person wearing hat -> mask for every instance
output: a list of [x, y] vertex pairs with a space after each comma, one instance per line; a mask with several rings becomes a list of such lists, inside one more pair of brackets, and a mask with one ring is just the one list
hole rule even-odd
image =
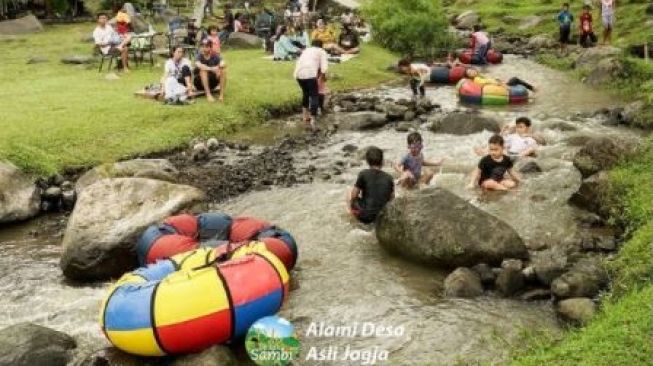
[[195, 62], [194, 79], [194, 86], [199, 91], [204, 91], [209, 102], [215, 102], [212, 92], [219, 85], [220, 87], [218, 100], [222, 102], [224, 99], [224, 93], [226, 86], [226, 79], [225, 64], [220, 55], [216, 54], [212, 52], [212, 43], [208, 38], [201, 41], [201, 48], [198, 52]]

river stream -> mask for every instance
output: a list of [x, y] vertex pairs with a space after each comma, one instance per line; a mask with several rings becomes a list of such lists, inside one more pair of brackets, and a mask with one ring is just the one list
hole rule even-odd
[[[352, 221], [345, 212], [345, 195], [364, 163], [356, 154], [347, 155], [341, 150], [344, 145], [353, 144], [361, 148], [370, 145], [381, 146], [388, 161], [398, 160], [406, 151], [405, 133], [390, 129], [367, 132], [339, 132], [322, 145], [296, 153], [296, 160], [326, 172], [335, 164], [343, 168], [327, 181], [316, 178], [314, 183], [250, 193], [213, 205], [213, 209], [236, 215], [250, 215], [265, 219], [290, 231], [298, 241], [300, 250], [298, 268], [292, 275], [297, 277], [298, 288], [292, 291], [280, 314], [295, 324], [303, 350], [298, 365], [324, 364], [316, 359], [313, 349], [335, 359], [330, 364], [362, 364], [364, 357], [375, 358], [378, 365], [499, 363], [504, 360], [511, 345], [519, 342], [524, 331], [536, 329], [558, 330], [559, 326], [550, 301], [527, 302], [490, 295], [472, 299], [451, 299], [441, 296], [445, 272], [412, 264], [386, 254], [377, 243], [373, 230]], [[444, 167], [432, 184], [448, 189], [513, 226], [529, 247], [541, 241], [560, 243], [576, 239], [583, 232], [576, 220], [579, 212], [567, 204], [567, 199], [580, 185], [580, 175], [570, 161], [577, 148], [567, 141], [577, 135], [633, 135], [630, 131], [604, 126], [588, 112], [620, 103], [611, 96], [573, 81], [563, 74], [519, 57], [507, 57], [503, 65], [489, 67], [489, 74], [506, 79], [516, 75], [536, 85], [539, 90], [534, 101], [524, 106], [484, 108], [483, 112], [510, 124], [516, 116], [527, 115], [533, 119], [535, 131], [545, 137], [547, 144], [541, 148], [537, 161], [544, 172], [528, 176], [518, 190], [506, 194], [486, 195], [464, 188], [468, 174], [479, 160], [471, 148], [484, 145], [490, 132], [459, 136], [432, 133], [422, 126], [426, 158], [445, 158]], [[64, 331], [78, 338], [78, 357], [107, 345], [97, 323], [98, 308], [108, 285], [75, 286], [66, 282], [58, 266], [61, 227], [65, 226], [65, 216], [46, 216], [0, 230], [0, 310], [0, 328], [23, 321], [30, 321]], [[452, 86], [428, 88], [426, 95], [446, 111], [460, 108]], [[409, 88], [392, 86], [365, 92], [396, 99], [411, 97]], [[327, 327], [356, 327], [354, 337], [329, 337]], [[347, 351], [354, 361], [342, 361]], [[559, 129], [562, 121], [573, 128]], [[379, 334], [369, 335], [373, 327]]]

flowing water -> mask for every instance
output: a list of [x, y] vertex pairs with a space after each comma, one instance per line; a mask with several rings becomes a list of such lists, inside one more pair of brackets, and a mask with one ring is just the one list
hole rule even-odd
[[[343, 132], [335, 135], [325, 144], [307, 151], [297, 151], [297, 159], [328, 173], [335, 164], [343, 169], [330, 181], [246, 194], [212, 208], [236, 215], [250, 215], [263, 218], [289, 230], [298, 240], [300, 251], [298, 268], [293, 274], [299, 282], [280, 314], [295, 323], [303, 351], [299, 364], [318, 364], [320, 353], [332, 365], [370, 363], [401, 364], [467, 364], [479, 361], [498, 362], [504, 359], [509, 345], [519, 341], [522, 330], [559, 329], [551, 305], [548, 301], [530, 302], [487, 296], [471, 299], [448, 299], [441, 296], [444, 272], [411, 264], [389, 256], [378, 245], [373, 231], [352, 221], [345, 212], [345, 193], [362, 167], [361, 159], [342, 153], [345, 143], [360, 146], [376, 145], [384, 149], [388, 161], [395, 161], [405, 153], [405, 133], [385, 129], [371, 132]], [[533, 118], [535, 131], [547, 139], [536, 160], [544, 172], [526, 176], [525, 183], [516, 191], [500, 195], [481, 195], [476, 191], [465, 190], [466, 175], [478, 161], [471, 148], [484, 145], [490, 135], [486, 132], [463, 136], [435, 134], [422, 129], [426, 158], [445, 158], [444, 167], [432, 184], [444, 187], [512, 225], [530, 246], [542, 240], [554, 246], [582, 235], [575, 221], [578, 212], [565, 202], [578, 187], [581, 177], [569, 161], [577, 148], [568, 143], [569, 138], [578, 135], [633, 135], [630, 131], [606, 127], [586, 113], [618, 103], [612, 97], [571, 80], [562, 74], [518, 57], [507, 57], [504, 64], [489, 69], [490, 74], [504, 78], [519, 76], [540, 88], [535, 100], [529, 105], [482, 109], [484, 113], [497, 117], [508, 124], [521, 114]], [[31, 321], [64, 331], [76, 337], [80, 344], [79, 354], [107, 346], [97, 323], [98, 307], [108, 284], [75, 287], [65, 282], [58, 265], [61, 217], [44, 217], [0, 230], [0, 310], [0, 328], [23, 321]], [[447, 110], [459, 108], [452, 86], [427, 89], [427, 96]], [[408, 88], [387, 87], [368, 92], [396, 99], [410, 97]], [[340, 337], [328, 336], [338, 326]], [[561, 129], [561, 121], [574, 128]], [[380, 334], [371, 335], [372, 328]]]

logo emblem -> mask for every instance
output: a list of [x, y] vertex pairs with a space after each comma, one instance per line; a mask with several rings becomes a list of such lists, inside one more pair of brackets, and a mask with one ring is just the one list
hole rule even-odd
[[250, 358], [259, 366], [287, 366], [298, 357], [300, 349], [300, 343], [297, 338], [292, 324], [285, 319], [277, 316], [267, 316], [256, 321], [250, 328], [247, 333], [245, 340], [245, 347]]

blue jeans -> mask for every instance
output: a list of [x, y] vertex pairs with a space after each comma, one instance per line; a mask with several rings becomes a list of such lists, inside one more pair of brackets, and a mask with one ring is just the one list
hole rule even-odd
[[478, 46], [476, 51], [472, 59], [473, 63], [483, 64], [487, 64], [487, 54], [489, 50], [491, 47], [491, 42], [488, 41], [488, 43], [481, 45]]

